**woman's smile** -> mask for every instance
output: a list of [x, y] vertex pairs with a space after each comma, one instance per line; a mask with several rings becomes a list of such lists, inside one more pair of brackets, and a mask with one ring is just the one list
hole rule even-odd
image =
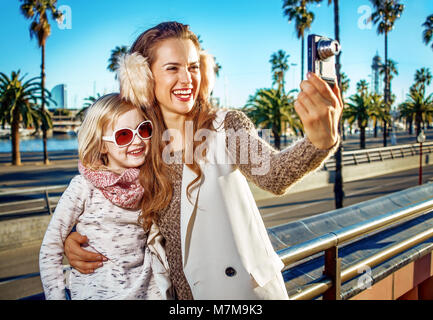
[[183, 102], [187, 102], [193, 99], [193, 92], [192, 88], [186, 88], [182, 89], [176, 89], [172, 91], [173, 95], [179, 100]]

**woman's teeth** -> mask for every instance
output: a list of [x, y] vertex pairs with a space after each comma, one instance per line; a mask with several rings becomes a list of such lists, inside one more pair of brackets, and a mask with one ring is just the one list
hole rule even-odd
[[188, 95], [192, 93], [192, 90], [190, 89], [188, 90], [174, 90], [173, 93], [177, 95]]
[[175, 96], [181, 99], [188, 99], [190, 98], [192, 94], [192, 90], [190, 89], [186, 89], [188, 90], [174, 90], [173, 93]]

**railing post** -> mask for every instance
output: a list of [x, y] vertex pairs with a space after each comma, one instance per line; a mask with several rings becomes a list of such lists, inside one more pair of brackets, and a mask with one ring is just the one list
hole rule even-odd
[[324, 269], [324, 274], [329, 277], [332, 281], [332, 286], [328, 290], [324, 292], [323, 297], [324, 300], [341, 300], [341, 258], [338, 257], [338, 246], [335, 246], [326, 250], [324, 256], [325, 260]]
[[49, 191], [45, 190], [45, 197], [46, 205], [50, 215], [52, 215], [52, 210], [50, 204], [48, 192]]
[[416, 153], [416, 151], [414, 151], [414, 147], [412, 146], [410, 147], [411, 153], [411, 154], [413, 157]]

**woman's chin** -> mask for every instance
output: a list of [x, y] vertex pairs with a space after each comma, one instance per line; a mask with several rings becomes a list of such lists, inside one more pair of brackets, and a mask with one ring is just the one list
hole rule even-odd
[[179, 102], [175, 103], [173, 107], [173, 111], [178, 114], [185, 115], [187, 114], [193, 109], [194, 105], [194, 101], [189, 101], [187, 102]]

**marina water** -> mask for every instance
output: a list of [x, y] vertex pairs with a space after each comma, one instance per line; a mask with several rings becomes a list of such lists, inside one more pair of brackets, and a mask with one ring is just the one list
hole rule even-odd
[[[77, 150], [78, 146], [78, 143], [76, 134], [57, 134], [47, 139], [47, 147], [48, 151], [56, 151], [73, 150]], [[20, 152], [43, 152], [43, 142], [41, 137], [23, 136], [25, 137], [20, 137]], [[0, 139], [0, 153], [8, 153], [12, 152], [12, 148], [11, 139]]]

